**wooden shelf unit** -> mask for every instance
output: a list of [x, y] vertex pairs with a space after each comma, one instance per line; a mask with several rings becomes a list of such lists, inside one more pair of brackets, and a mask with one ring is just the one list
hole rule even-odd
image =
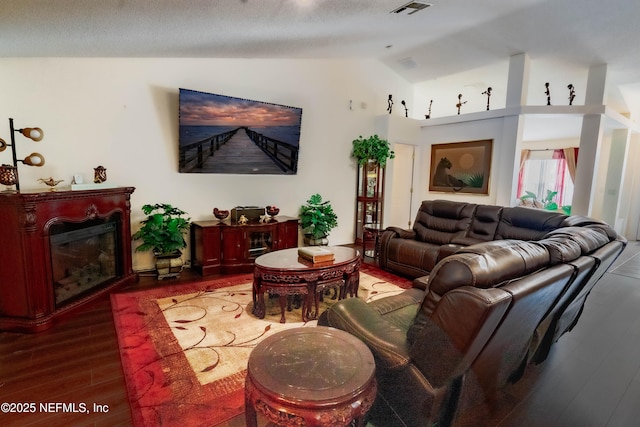
[[382, 230], [384, 213], [384, 189], [385, 169], [375, 162], [370, 161], [364, 165], [359, 165], [358, 174], [357, 185], [355, 229], [355, 243], [362, 246], [363, 256], [370, 256], [375, 257], [376, 249], [377, 234]]
[[204, 277], [216, 274], [231, 274], [252, 272], [255, 258], [265, 253], [298, 246], [298, 218], [279, 216], [265, 222], [254, 222], [242, 225], [227, 220], [197, 221], [191, 223], [190, 243], [192, 268]]

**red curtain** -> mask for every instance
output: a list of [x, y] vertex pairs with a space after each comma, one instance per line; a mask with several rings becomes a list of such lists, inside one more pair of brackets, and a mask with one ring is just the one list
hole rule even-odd
[[553, 153], [552, 159], [558, 160], [556, 167], [556, 171], [555, 188], [552, 190], [557, 192], [556, 199], [557, 203], [561, 206], [564, 195], [564, 185], [565, 173], [567, 162], [563, 149], [555, 149]]

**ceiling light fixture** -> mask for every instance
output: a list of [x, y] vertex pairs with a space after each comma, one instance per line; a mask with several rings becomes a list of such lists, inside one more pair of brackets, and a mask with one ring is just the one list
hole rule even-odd
[[421, 1], [411, 1], [391, 11], [390, 13], [397, 13], [395, 14], [406, 12], [407, 15], [410, 15], [427, 8], [433, 5], [427, 2]]

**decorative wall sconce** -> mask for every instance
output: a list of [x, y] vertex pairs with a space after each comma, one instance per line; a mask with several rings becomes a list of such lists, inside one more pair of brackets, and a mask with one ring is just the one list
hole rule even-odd
[[10, 186], [15, 185], [16, 191], [20, 191], [18, 170], [17, 166], [18, 162], [31, 166], [40, 167], [45, 164], [45, 159], [40, 153], [34, 152], [21, 160], [17, 159], [15, 144], [15, 131], [20, 133], [36, 142], [42, 141], [44, 134], [41, 128], [32, 128], [14, 129], [13, 119], [9, 118], [11, 142], [10, 144], [0, 138], [0, 152], [4, 151], [9, 146], [12, 150], [12, 159], [13, 165], [3, 164], [0, 167], [0, 183]]

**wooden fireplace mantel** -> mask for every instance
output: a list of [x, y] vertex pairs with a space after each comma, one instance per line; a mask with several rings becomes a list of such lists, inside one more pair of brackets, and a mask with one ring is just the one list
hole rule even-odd
[[[137, 280], [132, 268], [130, 217], [130, 197], [134, 190], [133, 186], [103, 189], [76, 191], [61, 191], [5, 192], [0, 194], [0, 330], [24, 332], [39, 332], [51, 326], [56, 319], [78, 306], [94, 299], [126, 283]], [[81, 223], [92, 220], [118, 218], [117, 228], [120, 270], [118, 277], [63, 304], [55, 306], [51, 251], [49, 241], [51, 226], [62, 223]]]

